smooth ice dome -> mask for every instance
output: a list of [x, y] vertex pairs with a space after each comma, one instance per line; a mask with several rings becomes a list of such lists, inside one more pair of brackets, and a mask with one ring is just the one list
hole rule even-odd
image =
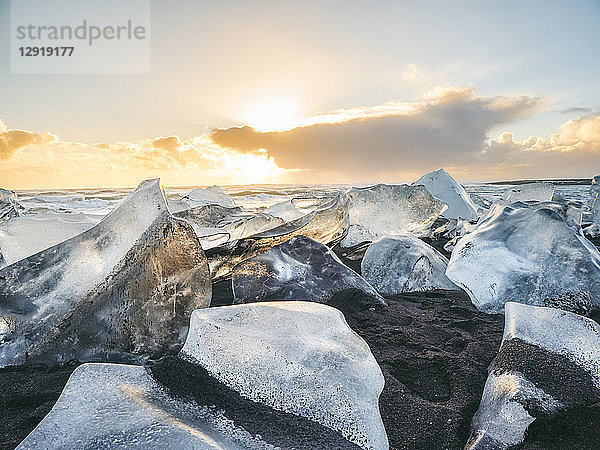
[[0, 316], [6, 325], [0, 332], [0, 366], [22, 363], [26, 360], [62, 361], [77, 358], [87, 361], [91, 358], [126, 357], [138, 358], [180, 344], [191, 311], [209, 305], [211, 288], [207, 262], [197, 237], [189, 225], [171, 217], [157, 179], [144, 182], [113, 211], [98, 224], [85, 232], [0, 270]]
[[383, 237], [406, 234], [411, 234], [417, 236], [425, 235], [432, 224], [447, 207], [443, 202], [434, 198], [424, 186], [378, 184], [378, 185], [362, 188], [352, 188], [349, 192], [350, 201], [349, 210], [349, 225], [348, 233], [340, 243], [341, 247], [352, 247], [366, 241], [370, 242], [375, 241]]
[[384, 238], [370, 245], [365, 254], [361, 264], [361, 275], [380, 293], [386, 295], [392, 295], [404, 292], [425, 291], [439, 289], [456, 290], [460, 289], [446, 277], [445, 273], [448, 261], [442, 254], [418, 238], [410, 236], [400, 236], [392, 238]]
[[533, 183], [527, 183], [512, 187], [505, 192], [502, 197], [502, 200], [508, 204], [517, 202], [530, 201], [548, 202], [552, 201], [554, 193], [554, 184], [547, 182], [537, 182]]
[[510, 301], [539, 306], [552, 306], [577, 312], [600, 307], [600, 253], [582, 234], [580, 227], [557, 211], [554, 204], [539, 203], [535, 204], [516, 203], [511, 205], [495, 205], [473, 231], [460, 239], [452, 253], [446, 273], [449, 279], [467, 291], [474, 305], [482, 311], [490, 313], [501, 313], [505, 303]]
[[301, 217], [273, 228], [227, 244], [216, 248], [209, 253], [209, 264], [213, 280], [229, 276], [233, 267], [242, 261], [263, 253], [295, 236], [301, 235], [323, 244], [334, 246], [347, 234], [349, 225], [348, 204], [348, 195], [341, 193], [333, 198], [323, 199], [315, 209]]
[[208, 205], [218, 205], [229, 208], [236, 206], [232, 198], [227, 194], [218, 186], [212, 186], [205, 188], [198, 188], [193, 190], [181, 199], [191, 207], [196, 207]]
[[326, 303], [337, 292], [351, 288], [359, 289], [380, 303], [385, 305], [385, 301], [368, 282], [351, 269], [344, 265], [329, 248], [304, 236], [296, 236], [264, 253], [249, 259], [235, 266], [232, 272], [232, 284], [235, 303], [246, 303], [258, 301], [287, 300], [307, 301]]
[[436, 198], [445, 203], [448, 207], [442, 214], [445, 218], [463, 219], [473, 221], [477, 221], [477, 207], [463, 187], [448, 173], [443, 168], [424, 175], [418, 180], [413, 183], [413, 185], [423, 185]]
[[308, 302], [266, 302], [197, 310], [192, 314], [189, 334], [180, 354], [205, 368], [209, 374], [247, 398], [267, 405], [272, 408], [310, 419], [339, 432], [350, 441], [365, 449], [387, 449], [389, 445], [378, 407], [378, 399], [384, 385], [383, 375], [367, 344], [349, 328], [341, 312], [329, 306]]
[[529, 306], [510, 302], [506, 304], [505, 327], [501, 348], [491, 368], [478, 411], [473, 419], [471, 436], [467, 444], [466, 449], [504, 449], [522, 442], [527, 428], [537, 417], [548, 417], [558, 412], [580, 406], [589, 406], [600, 402], [600, 327], [593, 320], [571, 313], [551, 308]]
[[199, 405], [193, 402], [174, 397], [149, 375], [144, 367], [131, 365], [88, 363], [77, 368], [72, 374], [58, 400], [50, 412], [17, 448], [22, 449], [87, 449], [110, 448], [164, 449], [264, 449], [273, 448], [259, 438], [236, 426], [232, 421], [210, 405]]
[[98, 222], [83, 214], [63, 213], [48, 212], [48, 213], [20, 216], [0, 223], [0, 251], [4, 257], [7, 265], [11, 264], [77, 235], [93, 227]]

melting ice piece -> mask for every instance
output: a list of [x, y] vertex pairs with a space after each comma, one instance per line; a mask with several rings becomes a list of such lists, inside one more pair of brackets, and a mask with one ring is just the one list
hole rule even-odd
[[363, 188], [352, 188], [349, 192], [350, 199], [349, 214], [350, 227], [346, 236], [339, 244], [343, 247], [352, 247], [366, 241], [375, 241], [383, 237], [404, 234], [409, 234], [420, 236], [427, 234], [428, 229], [442, 212], [446, 209], [446, 205], [441, 201], [434, 198], [428, 191], [425, 186], [393, 185], [381, 184]]
[[471, 436], [466, 446], [467, 449], [504, 449], [523, 442], [526, 429], [537, 418], [550, 416], [557, 412], [579, 406], [590, 406], [600, 401], [600, 328], [596, 322], [575, 314], [551, 308], [536, 307], [510, 302], [506, 306], [505, 327], [502, 345], [489, 373], [478, 412], [473, 419]]
[[600, 253], [584, 236], [579, 226], [561, 214], [559, 206], [553, 203], [494, 205], [487, 217], [483, 218], [473, 231], [460, 239], [452, 253], [446, 273], [449, 279], [466, 290], [475, 306], [482, 311], [490, 313], [502, 313], [504, 303], [510, 301], [539, 306], [552, 306], [581, 313], [600, 306]]
[[236, 206], [232, 198], [227, 194], [218, 186], [213, 186], [205, 188], [198, 188], [193, 190], [181, 199], [191, 207], [196, 207], [208, 205], [219, 205], [225, 207], [234, 207]]
[[333, 246], [341, 240], [347, 233], [349, 224], [348, 207], [348, 196], [342, 193], [331, 199], [327, 199], [313, 211], [295, 220], [283, 224], [271, 229], [210, 250], [207, 254], [213, 279], [221, 278], [229, 275], [232, 268], [240, 262], [267, 251], [275, 246], [288, 240], [297, 235], [303, 235], [315, 241]]
[[[173, 396], [147, 373], [144, 367], [138, 366], [102, 363], [88, 363], [79, 367], [73, 372], [57, 402], [50, 412], [17, 448], [22, 449], [106, 448], [173, 449], [273, 449], [273, 446], [242, 428], [210, 404], [205, 405]], [[288, 430], [279, 430], [282, 434]]]
[[384, 238], [370, 245], [365, 254], [361, 264], [361, 272], [364, 278], [380, 293], [384, 295], [392, 295], [404, 292], [425, 291], [438, 289], [459, 290], [459, 288], [446, 277], [445, 272], [448, 262], [446, 258], [436, 250], [418, 238], [410, 236], [399, 236], [392, 238]]
[[10, 190], [0, 188], [0, 222], [2, 222], [12, 218], [20, 216], [23, 208], [18, 202], [16, 193]]
[[48, 213], [20, 216], [0, 223], [0, 249], [8, 265], [32, 255], [81, 233], [95, 225], [97, 221], [84, 214], [75, 214], [48, 212]]
[[267, 209], [267, 213], [280, 218], [287, 222], [297, 219], [305, 214], [297, 209], [293, 203], [291, 199], [287, 201], [281, 202], [271, 206]]
[[502, 197], [503, 201], [509, 204], [512, 203], [526, 201], [534, 201], [547, 202], [552, 201], [554, 193], [554, 184], [547, 182], [536, 182], [534, 183], [528, 183], [512, 187], [505, 192]]
[[[284, 223], [282, 219], [269, 214], [245, 212], [241, 207], [228, 208], [218, 205], [204, 205], [206, 206], [196, 207], [174, 215], [189, 222], [200, 239], [204, 250], [209, 249], [233, 240], [242, 239], [258, 233], [272, 229]], [[222, 239], [214, 238], [221, 235]]]
[[307, 301], [326, 303], [337, 292], [351, 288], [361, 290], [381, 304], [385, 304], [385, 301], [368, 282], [351, 269], [344, 265], [329, 248], [304, 236], [296, 236], [266, 252], [242, 262], [232, 269], [232, 284], [235, 303], [246, 303], [260, 301], [287, 300]]
[[205, 368], [213, 377], [251, 400], [263, 403], [275, 409], [307, 418], [339, 432], [347, 439], [365, 449], [387, 449], [389, 445], [378, 407], [378, 398], [384, 386], [382, 373], [367, 344], [349, 328], [341, 312], [329, 306], [310, 302], [266, 302], [197, 310], [192, 314], [189, 334], [180, 354]]
[[462, 219], [473, 221], [477, 221], [477, 207], [473, 202], [463, 187], [448, 173], [443, 168], [424, 175], [418, 180], [413, 183], [413, 185], [424, 185], [433, 196], [445, 203], [448, 207], [442, 214], [445, 218]]
[[206, 259], [198, 240], [188, 223], [172, 218], [157, 179], [144, 182], [113, 211], [97, 225], [85, 232], [0, 270], [0, 316], [8, 324], [0, 334], [0, 366], [23, 363], [27, 359], [55, 362], [75, 358], [86, 360], [93, 358], [140, 357], [180, 344], [190, 311], [209, 305], [211, 286]]

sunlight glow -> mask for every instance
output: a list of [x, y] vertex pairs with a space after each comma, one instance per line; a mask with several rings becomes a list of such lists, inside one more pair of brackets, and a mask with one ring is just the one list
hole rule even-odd
[[247, 107], [243, 113], [242, 118], [244, 122], [256, 130], [264, 132], [275, 131], [283, 131], [295, 127], [295, 116], [297, 112], [297, 106], [296, 102], [288, 98], [273, 97], [254, 103]]

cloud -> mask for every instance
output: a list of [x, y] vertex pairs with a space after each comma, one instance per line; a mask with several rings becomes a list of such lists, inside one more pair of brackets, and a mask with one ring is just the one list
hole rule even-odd
[[478, 168], [489, 176], [493, 174], [510, 173], [512, 177], [530, 177], [532, 173], [537, 178], [571, 177], [591, 176], [600, 171], [600, 113], [569, 120], [561, 125], [558, 133], [553, 134], [547, 138], [532, 136], [516, 142], [511, 132], [504, 132], [496, 139], [491, 141], [484, 149], [477, 160], [473, 161], [473, 166]]
[[572, 107], [559, 111], [563, 114], [571, 115], [572, 114], [587, 114], [593, 112], [592, 108], [584, 107]]
[[4, 123], [0, 119], [0, 160], [5, 160], [11, 157], [21, 149], [32, 144], [40, 144], [52, 142], [55, 138], [55, 136], [48, 133], [42, 135], [28, 131], [8, 129]]
[[211, 137], [216, 144], [250, 154], [264, 148], [280, 167], [291, 169], [331, 170], [342, 171], [352, 174], [377, 173], [403, 169], [422, 170], [438, 165], [466, 164], [480, 153], [490, 130], [502, 124], [511, 122], [532, 113], [541, 103], [538, 98], [524, 97], [509, 98], [503, 97], [487, 98], [476, 96], [474, 87], [456, 87], [434, 90], [426, 95], [421, 102], [405, 103], [394, 103], [368, 108], [357, 108], [336, 114], [338, 121], [329, 120], [280, 132], [259, 132], [249, 127], [218, 129], [212, 132]]

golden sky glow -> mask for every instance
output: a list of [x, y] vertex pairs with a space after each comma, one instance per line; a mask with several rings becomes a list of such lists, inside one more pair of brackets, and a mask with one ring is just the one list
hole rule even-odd
[[379, 105], [318, 113], [305, 117], [295, 117], [295, 104], [289, 97], [269, 98], [241, 107], [247, 123], [255, 125], [219, 129], [187, 139], [176, 136], [150, 137], [139, 142], [87, 143], [65, 141], [50, 131], [41, 133], [9, 127], [0, 121], [0, 175], [3, 187], [14, 189], [57, 187], [66, 188], [111, 186], [116, 187], [134, 186], [145, 178], [160, 177], [165, 185], [251, 184], [272, 183], [333, 183], [410, 182], [429, 170], [446, 167], [462, 181], [479, 181], [503, 178], [542, 178], [591, 176], [600, 170], [600, 114], [589, 114], [565, 121], [554, 134], [544, 137], [532, 136], [518, 141], [510, 131], [500, 132], [497, 138], [488, 138], [490, 130], [532, 114], [544, 106], [544, 100], [530, 97], [480, 97], [472, 86], [433, 89], [414, 102], [389, 102]]

